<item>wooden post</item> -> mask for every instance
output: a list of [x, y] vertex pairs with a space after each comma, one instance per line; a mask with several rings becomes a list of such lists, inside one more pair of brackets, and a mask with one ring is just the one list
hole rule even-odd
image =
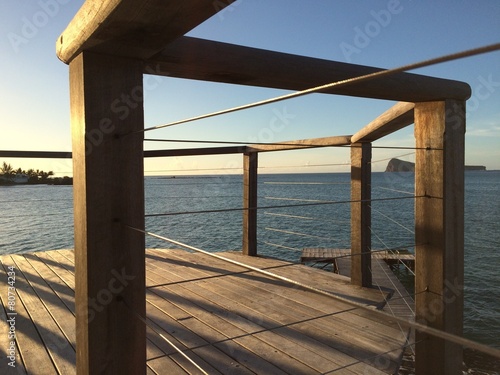
[[145, 326], [132, 311], [145, 317], [145, 242], [143, 234], [129, 229], [122, 224], [144, 229], [143, 133], [123, 135], [144, 128], [143, 109], [142, 67], [140, 62], [126, 59], [83, 52], [70, 63], [70, 84], [74, 179], [74, 198], [77, 366], [77, 374], [146, 374], [146, 347]]
[[244, 159], [243, 164], [243, 227], [243, 246], [242, 251], [244, 255], [257, 256], [257, 210], [255, 209], [257, 206], [257, 190], [258, 168], [258, 152], [245, 152], [243, 155]]
[[[417, 198], [415, 205], [416, 273], [415, 289], [416, 297], [416, 321], [453, 334], [462, 335], [463, 323], [464, 215], [464, 146], [465, 124], [465, 103], [461, 101], [447, 100], [446, 101], [417, 103], [415, 107], [416, 166], [415, 179], [415, 196], [427, 195], [425, 198]], [[455, 374], [462, 373], [462, 347], [438, 338], [417, 332], [416, 337], [416, 373], [420, 375], [425, 374]]]
[[351, 255], [351, 284], [367, 287], [371, 287], [372, 283], [371, 260], [371, 210], [370, 206], [371, 192], [371, 156], [372, 150], [371, 143], [356, 143], [351, 145], [351, 199], [353, 202], [351, 204]]

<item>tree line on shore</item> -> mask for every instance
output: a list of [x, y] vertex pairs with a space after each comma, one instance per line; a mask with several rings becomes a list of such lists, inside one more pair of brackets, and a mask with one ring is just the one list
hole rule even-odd
[[24, 170], [20, 168], [15, 169], [11, 164], [4, 162], [0, 167], [0, 184], [63, 184], [67, 185], [72, 184], [72, 178], [65, 176], [61, 178], [54, 177], [54, 171], [47, 171], [49, 172], [37, 169], [32, 169]]

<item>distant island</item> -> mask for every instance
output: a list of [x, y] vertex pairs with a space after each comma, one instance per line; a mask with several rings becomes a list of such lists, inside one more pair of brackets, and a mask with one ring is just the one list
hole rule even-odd
[[[389, 162], [386, 168], [385, 172], [415, 172], [415, 163], [402, 160], [396, 158], [392, 158]], [[465, 165], [465, 170], [482, 171], [486, 171], [486, 166], [469, 166]]]
[[53, 171], [45, 172], [45, 171], [30, 169], [26, 171], [20, 168], [16, 169], [9, 164], [3, 162], [2, 166], [0, 166], [0, 185], [33, 185], [38, 184], [61, 185], [73, 185], [73, 178], [67, 176], [61, 177], [51, 177], [54, 175]]

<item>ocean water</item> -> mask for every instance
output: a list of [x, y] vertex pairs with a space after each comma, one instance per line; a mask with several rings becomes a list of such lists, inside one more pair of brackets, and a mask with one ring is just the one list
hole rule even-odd
[[[345, 173], [329, 174], [259, 174], [258, 205], [268, 207], [258, 211], [258, 253], [298, 262], [303, 247], [326, 247], [349, 248], [350, 234], [350, 175]], [[242, 211], [214, 212], [209, 211], [242, 207], [242, 176], [228, 176], [205, 176], [149, 177], [145, 179], [145, 192], [146, 216], [146, 227], [148, 231], [210, 251], [240, 250], [241, 246]], [[500, 171], [483, 172], [467, 171], [465, 181], [465, 310], [464, 329], [466, 337], [494, 347], [500, 348], [500, 238]], [[72, 186], [0, 186], [0, 254], [68, 248], [73, 248], [72, 201]], [[414, 250], [414, 202], [412, 198], [414, 186], [414, 173], [372, 173], [372, 247], [377, 249], [390, 248]], [[473, 367], [490, 369], [493, 374], [500, 364], [482, 356], [468, 354], [467, 360]], [[179, 247], [151, 237], [146, 238], [146, 247], [173, 248]]]

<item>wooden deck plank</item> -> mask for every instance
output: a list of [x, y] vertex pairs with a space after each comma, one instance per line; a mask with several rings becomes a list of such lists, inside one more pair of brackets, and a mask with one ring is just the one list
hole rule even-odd
[[[17, 270], [17, 266], [12, 256], [2, 256], [2, 262], [5, 268], [9, 266], [14, 266], [16, 274], [16, 300], [15, 309], [17, 313], [16, 318], [16, 336], [19, 352], [25, 366], [27, 373], [46, 374], [53, 374], [57, 372], [36, 326], [25, 307], [25, 303], [28, 298], [29, 293], [33, 293], [28, 284], [24, 281], [21, 273]], [[2, 287], [0, 291], [3, 301], [7, 300], [7, 289]], [[4, 340], [3, 336], [0, 340]]]
[[163, 356], [163, 357], [148, 361], [148, 368], [155, 374], [161, 375], [164, 371], [165, 367], [169, 369], [169, 375], [184, 375], [189, 374], [176, 364], [171, 358], [167, 356]]
[[[159, 297], [155, 297], [148, 292], [148, 299], [150, 303], [153, 299], [155, 304], [165, 315], [169, 315], [170, 324], [175, 327], [176, 337], [196, 353], [201, 350], [205, 350], [211, 346], [218, 348], [227, 356], [231, 357], [236, 353], [244, 352], [244, 348], [240, 346], [238, 342], [229, 342], [225, 341], [226, 337], [220, 334], [216, 334], [216, 337], [209, 337], [215, 332], [206, 326], [202, 327], [198, 325], [196, 334], [193, 334], [189, 327], [193, 328], [192, 322], [198, 319], [179, 311], [177, 317], [171, 316], [169, 314], [175, 313], [173, 306], [166, 300]], [[271, 366], [257, 356], [254, 355], [249, 366], [258, 371], [273, 371], [273, 373], [280, 373], [278, 369]], [[204, 340], [200, 342], [190, 342], [191, 335], [195, 335], [198, 340]], [[165, 316], [161, 319], [165, 322]], [[213, 342], [218, 343], [212, 345]]]
[[[75, 313], [74, 290], [69, 287], [65, 281], [74, 284], [70, 281], [75, 279], [70, 270], [74, 264], [74, 253], [70, 250], [55, 250], [57, 251], [38, 252], [26, 255], [29, 259], [32, 265], [64, 303], [73, 314]], [[151, 341], [151, 337], [156, 337], [156, 334], [152, 334], [148, 339], [147, 344], [147, 358], [155, 358], [166, 354]], [[71, 342], [74, 348], [76, 345], [74, 334], [74, 320], [66, 330], [73, 333]], [[63, 262], [57, 262], [53, 259], [61, 260]]]
[[[166, 293], [176, 295], [173, 299], [179, 308], [183, 309], [186, 313], [196, 317], [212, 327], [219, 330], [229, 338], [236, 338], [251, 335], [272, 346], [283, 349], [289, 343], [296, 344], [294, 341], [267, 331], [259, 325], [249, 320], [243, 318], [228, 310], [218, 307], [214, 304], [207, 309], [206, 303], [206, 299], [193, 292], [184, 283], [152, 289], [159, 295]], [[291, 350], [289, 345], [287, 352], [292, 353], [294, 349], [300, 349], [300, 357], [306, 357], [310, 365], [326, 363], [329, 365], [324, 367], [330, 369], [336, 364], [326, 358], [331, 357], [331, 349], [322, 358], [317, 352], [319, 347], [315, 346], [315, 351], [308, 350], [305, 346], [300, 347], [297, 346]], [[300, 337], [301, 340], [306, 337]], [[299, 358], [296, 354], [294, 357]]]
[[[339, 315], [333, 314], [329, 316], [325, 316], [325, 314], [311, 315], [304, 313], [296, 308], [292, 302], [284, 303], [283, 299], [270, 297], [272, 295], [260, 294], [255, 293], [255, 287], [249, 290], [239, 287], [240, 291], [236, 293], [230, 289], [230, 285], [226, 285], [222, 293], [230, 299], [234, 299], [243, 292], [253, 292], [257, 301], [273, 301], [269, 303], [253, 303], [249, 300], [243, 300], [245, 306], [251, 305], [248, 314], [252, 314], [256, 311], [266, 315], [268, 320], [272, 320], [275, 328], [282, 326], [289, 328], [293, 328], [302, 326], [305, 327], [304, 333], [309, 333], [313, 332], [313, 337], [316, 337], [316, 332], [323, 331], [331, 338], [336, 337], [332, 347], [356, 358], [365, 357], [359, 353], [364, 353], [369, 349], [373, 356], [378, 354], [377, 350], [387, 349], [388, 350], [394, 349], [394, 346], [389, 346], [386, 341], [378, 339], [371, 330], [365, 331], [355, 331], [352, 326], [353, 322], [349, 319], [350, 315], [346, 312]], [[394, 338], [385, 336], [388, 341]], [[275, 303], [281, 305], [279, 308], [275, 307]], [[220, 282], [216, 288], [221, 288]], [[355, 350], [351, 350], [353, 347], [354, 343]], [[220, 293], [221, 289], [217, 292]]]
[[37, 271], [40, 275], [58, 296], [61, 300], [74, 315], [75, 311], [74, 290], [65, 283], [63, 278], [56, 272], [56, 268], [52, 266], [50, 262], [40, 256], [43, 252], [39, 253], [28, 254], [27, 256], [33, 266], [36, 267]]
[[21, 279], [23, 283], [26, 283], [26, 291], [21, 293], [20, 297], [23, 301], [24, 305], [36, 327], [41, 337], [58, 372], [62, 374], [76, 374], [76, 356], [75, 347], [72, 346], [71, 341], [76, 342], [75, 333], [74, 316], [66, 307], [54, 292], [44, 281], [23, 255], [20, 255], [13, 258], [17, 266], [18, 272], [17, 279]]
[[[271, 304], [263, 306], [259, 303], [256, 304], [244, 297], [248, 293], [254, 292], [253, 300], [263, 301], [269, 300], [265, 297], [255, 295], [255, 288], [248, 291], [238, 287], [240, 294], [233, 294], [233, 287], [237, 283], [229, 281], [227, 285], [218, 280], [216, 288], [215, 286], [212, 291], [217, 295], [211, 300], [216, 301], [221, 299], [221, 297], [226, 297], [228, 301], [233, 301], [238, 300], [232, 308], [237, 309], [238, 304], [241, 309], [240, 314], [248, 314], [254, 316], [258, 319], [262, 319], [262, 322], [269, 320], [264, 327], [268, 329], [274, 329], [283, 325], [289, 325], [297, 322], [301, 322], [301, 317], [307, 316], [293, 311], [293, 305], [287, 306], [285, 310], [275, 309]], [[332, 337], [336, 334], [336, 339], [342, 341], [338, 345], [352, 354], [359, 355], [356, 351], [351, 350], [353, 340], [358, 342], [363, 346], [379, 348], [381, 345], [379, 340], [371, 340], [364, 337], [352, 337], [352, 332], [346, 329], [339, 333], [339, 329], [330, 328], [331, 322], [327, 324], [309, 321], [305, 323], [306, 330], [315, 327], [318, 331], [326, 329]], [[208, 288], [204, 284], [204, 288], [203, 296], [207, 295]], [[385, 336], [384, 340], [392, 340], [392, 336]], [[348, 321], [338, 325], [343, 327]], [[388, 350], [395, 349], [392, 345]], [[378, 354], [371, 351], [371, 355]], [[354, 358], [349, 361], [354, 363]], [[205, 284], [211, 281], [204, 281]]]
[[[223, 252], [223, 256], [279, 275], [287, 277], [293, 274], [291, 278], [300, 282], [309, 283], [320, 285], [322, 289], [345, 296], [356, 295], [353, 299], [359, 302], [376, 305], [383, 302], [383, 298], [378, 290], [365, 288], [361, 288], [351, 285], [348, 278], [336, 274], [319, 272], [313, 268], [275, 259], [257, 257], [246, 257], [237, 252]], [[229, 264], [225, 261], [214, 258], [210, 258], [209, 264], [202, 264], [196, 254], [184, 253], [179, 256], [189, 265], [188, 259], [208, 272], [216, 276], [221, 276], [216, 272], [227, 264], [228, 269], [235, 274], [243, 274], [251, 272], [240, 266]], [[161, 251], [157, 253], [161, 256]], [[151, 250], [154, 252], [159, 250]]]
[[[278, 275], [291, 278], [292, 279], [305, 284], [319, 285], [324, 290], [343, 297], [353, 296], [351, 300], [368, 305], [377, 306], [384, 302], [384, 298], [377, 289], [377, 291], [370, 288], [363, 288], [350, 284], [347, 278], [339, 278], [337, 274], [324, 272], [319, 272], [313, 268], [297, 264], [289, 264], [287, 267], [271, 269], [266, 269]], [[225, 257], [239, 261], [260, 268], [265, 264], [264, 258], [245, 259], [239, 254], [233, 253], [224, 253]]]
[[[383, 310], [389, 313], [394, 313], [399, 317], [405, 318], [410, 321], [414, 320], [414, 300], [394, 274], [384, 260], [378, 259], [373, 259], [372, 266], [374, 285], [374, 287], [379, 287], [385, 290], [390, 289], [392, 290], [392, 295], [388, 300], [386, 305]], [[350, 275], [350, 260], [347, 256], [346, 258], [339, 258], [337, 261], [338, 269], [340, 273], [348, 276]]]
[[29, 265], [38, 275], [33, 275], [33, 281], [41, 286], [39, 292], [37, 289], [37, 294], [42, 297], [41, 300], [52, 308], [53, 312], [54, 318], [58, 323], [63, 322], [62, 329], [68, 337], [73, 348], [76, 348], [76, 340], [74, 322], [75, 313], [74, 290], [70, 289], [67, 285], [61, 282], [62, 280], [55, 275], [51, 269], [34, 254], [25, 254], [23, 262], [29, 269]]
[[[343, 374], [383, 374], [397, 371], [405, 335], [394, 324], [365, 310], [355, 309], [346, 304], [206, 255], [186, 252], [181, 250], [146, 250], [147, 284], [147, 322], [185, 353], [210, 374], [311, 374], [332, 372]], [[65, 337], [69, 349], [74, 341], [74, 305], [72, 284], [74, 260], [72, 251], [63, 250], [1, 257], [3, 263], [10, 261], [17, 266], [19, 293], [18, 303], [24, 310], [23, 332], [32, 332], [34, 339], [20, 335], [20, 362], [26, 349], [37, 351], [38, 362], [30, 362], [31, 356], [27, 356], [27, 371], [42, 368], [41, 373], [55, 373], [56, 369], [53, 362], [62, 365], [54, 352], [58, 347], [44, 348], [51, 339]], [[244, 256], [237, 253], [221, 253], [221, 255], [295, 279], [340, 293], [354, 295], [368, 304], [383, 298], [379, 291], [353, 287], [346, 282], [346, 277], [279, 260]], [[148, 327], [147, 332], [147, 374], [176, 373], [180, 374], [200, 372], [197, 368], [173, 349], [164, 339]], [[374, 357], [390, 349], [394, 351], [379, 357]], [[4, 299], [6, 290], [1, 290], [0, 298]], [[400, 307], [395, 304], [394, 309], [399, 313]]]
[[[160, 291], [156, 291], [156, 296], [150, 295], [150, 301], [152, 300], [159, 306], [164, 306], [165, 311], [175, 319], [181, 322], [185, 327], [202, 335], [209, 343], [219, 343], [215, 345], [219, 347], [221, 342], [225, 347], [231, 340], [269, 362], [278, 361], [285, 365], [282, 367], [289, 367], [289, 372], [301, 373], [311, 371], [293, 358], [262, 341], [258, 340], [245, 332], [241, 330], [235, 332], [235, 327], [227, 324], [221, 325], [225, 321], [219, 320], [218, 324], [211, 325], [199, 318], [203, 310], [198, 308], [190, 312], [180, 308], [171, 301], [173, 298], [176, 302], [180, 299], [185, 301], [185, 297], [175, 296], [165, 287], [162, 287]], [[267, 358], [271, 352], [274, 358]], [[191, 318], [185, 318], [186, 315]], [[232, 337], [240, 337], [235, 339]]]
[[155, 375], [158, 374], [149, 367], [147, 367], [146, 370], [146, 374], [149, 375]]
[[[183, 283], [171, 285], [185, 288], [196, 295], [198, 293], [203, 302], [207, 300], [211, 301], [210, 308], [208, 312], [212, 314], [216, 314], [223, 317], [232, 324], [242, 326], [247, 330], [251, 332], [261, 332], [268, 328], [261, 325], [266, 318], [265, 314], [261, 314], [257, 312], [248, 313], [244, 305], [242, 305], [233, 299], [222, 296], [206, 288], [200, 288], [196, 282], [190, 283]], [[161, 272], [162, 277], [168, 280], [168, 276], [170, 276], [170, 281], [175, 281], [178, 277], [178, 275], [166, 272], [159, 268], [159, 272]], [[334, 358], [330, 347], [329, 355]], [[149, 268], [150, 272], [154, 266], [150, 264]], [[353, 360], [350, 357], [346, 363]], [[181, 293], [185, 293], [184, 289]]]
[[[353, 286], [346, 281], [350, 279], [342, 275], [341, 282], [337, 282], [339, 275], [326, 272], [319, 272], [312, 268], [294, 264], [280, 269], [265, 268], [275, 273], [290, 277], [295, 280], [301, 280], [307, 283], [313, 283], [316, 285], [320, 285], [322, 289], [333, 291], [338, 291], [339, 285], [342, 292], [347, 294], [355, 292], [359, 294], [366, 290], [368, 297], [382, 299], [388, 296], [389, 291], [384, 291], [384, 295], [381, 294], [380, 290], [376, 288], [368, 289]], [[383, 325], [393, 327], [393, 324], [386, 321], [386, 319], [381, 319], [377, 316], [363, 310], [354, 310], [352, 314], [358, 315]], [[315, 301], [311, 299], [311, 293], [303, 293], [300, 299], [299, 303], [307, 303], [310, 305], [314, 304], [317, 307], [322, 304], [322, 301]], [[223, 254], [227, 257], [238, 260], [242, 260], [240, 254], [231, 252]], [[255, 266], [259, 266], [259, 258], [253, 258], [245, 261], [250, 264]], [[330, 308], [327, 303], [326, 308]], [[331, 285], [331, 289], [327, 288]], [[357, 302], [363, 302], [359, 300]]]
[[[158, 330], [172, 342], [176, 347], [185, 352], [187, 352], [189, 357], [206, 369], [211, 369], [215, 373], [219, 372], [212, 366], [213, 363], [216, 367], [220, 363], [224, 367], [233, 367], [225, 365], [233, 363], [233, 359], [227, 356], [216, 348], [211, 346], [202, 338], [186, 329], [180, 324], [161, 310], [149, 302], [147, 305], [147, 312], [148, 316]], [[172, 348], [169, 344], [165, 343], [166, 351], [175, 362], [181, 365], [185, 362], [176, 356], [176, 350]]]
[[393, 289], [394, 293], [388, 301], [387, 305], [384, 309], [385, 311], [396, 314], [398, 317], [405, 318], [409, 320], [414, 320], [415, 305], [413, 297], [408, 292], [406, 289], [397, 278], [390, 268], [384, 261], [380, 259], [372, 263], [372, 267], [374, 276], [374, 284]]
[[[330, 261], [337, 258], [342, 257], [350, 257], [352, 252], [348, 249], [320, 248], [304, 248], [301, 253], [301, 261], [329, 260]], [[375, 251], [371, 254], [373, 258], [379, 259], [398, 260], [414, 260], [415, 256], [412, 254], [404, 254], [396, 253], [385, 251]]]
[[37, 256], [45, 262], [49, 268], [51, 268], [63, 281], [70, 289], [75, 290], [74, 264], [68, 263], [67, 259], [59, 255], [57, 251], [50, 251], [46, 252], [36, 252]]
[[[10, 333], [13, 335], [19, 334], [15, 331], [10, 331], [10, 323], [7, 319], [15, 317], [16, 319], [11, 322], [16, 322], [15, 329], [18, 329], [17, 323], [17, 317], [13, 313], [16, 311], [10, 310], [8, 302], [9, 292], [8, 275], [2, 264], [0, 264], [0, 304], [0, 321], [2, 322], [0, 325], [0, 357], [6, 362], [1, 364], [4, 374], [17, 374], [22, 375], [27, 374], [20, 352], [15, 336], [8, 335]], [[15, 353], [11, 352], [11, 343], [13, 343], [12, 347]], [[14, 361], [10, 358], [14, 353]], [[8, 316], [7, 312], [12, 314]], [[14, 290], [10, 290], [12, 294]], [[14, 305], [12, 309], [16, 309]]]
[[[315, 306], [323, 301], [315, 297], [315, 294], [293, 287], [290, 294], [292, 299], [288, 301], [286, 299], [282, 298], [289, 289], [275, 291], [280, 304], [283, 304], [287, 309], [298, 310], [303, 314], [313, 316], [315, 315], [320, 316], [326, 313], [332, 313], [332, 308], [336, 307], [327, 301], [328, 308], [323, 311], [317, 309], [313, 309], [311, 306]], [[252, 288], [260, 292], [259, 298], [263, 300], [267, 300], [272, 298], [276, 299], [271, 292], [275, 289], [273, 284], [274, 280], [266, 279], [263, 284], [261, 284], [248, 281], [244, 278], [239, 278], [231, 277], [228, 279], [235, 278], [234, 282], [230, 281], [226, 285], [230, 285], [234, 283], [243, 283], [246, 287], [245, 291], [249, 291]], [[385, 325], [381, 327], [380, 331], [384, 339], [390, 339], [397, 330], [392, 331]], [[336, 312], [351, 308], [351, 306], [342, 304], [342, 307]], [[361, 320], [360, 324], [366, 325], [367, 322], [364, 318], [356, 317], [357, 320]], [[306, 304], [303, 302], [303, 298], [309, 298]], [[327, 273], [322, 273], [328, 278], [331, 274]], [[256, 277], [251, 273], [245, 276], [252, 277]], [[292, 294], [299, 294], [298, 298]], [[283, 284], [278, 284], [280, 288]], [[289, 271], [288, 267], [285, 271]], [[352, 318], [348, 320], [351, 322]], [[302, 266], [297, 267], [304, 268]], [[379, 294], [381, 292], [375, 292]], [[369, 323], [372, 324], [371, 320]]]

